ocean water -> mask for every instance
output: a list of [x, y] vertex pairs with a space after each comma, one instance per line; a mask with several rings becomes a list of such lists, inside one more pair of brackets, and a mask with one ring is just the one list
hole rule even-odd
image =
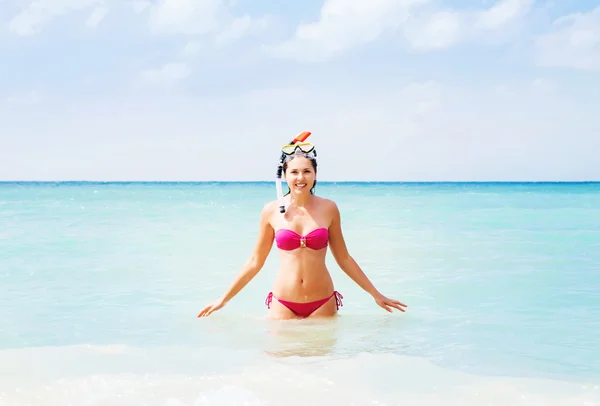
[[227, 306], [207, 319], [196, 319], [198, 311], [225, 291], [254, 247], [260, 208], [276, 195], [273, 183], [0, 183], [0, 405], [331, 405], [600, 405], [600, 183], [320, 183], [316, 193], [335, 200], [340, 208], [346, 241], [352, 255], [382, 293], [408, 304], [407, 313], [387, 313], [341, 271], [329, 253], [328, 264], [338, 290], [345, 296], [339, 317], [333, 320], [267, 321], [265, 301], [278, 263], [275, 246], [261, 273]]

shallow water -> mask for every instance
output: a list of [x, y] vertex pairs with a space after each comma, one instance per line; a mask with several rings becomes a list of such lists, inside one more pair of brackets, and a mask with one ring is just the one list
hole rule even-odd
[[346, 240], [352, 254], [381, 291], [410, 305], [406, 314], [384, 312], [338, 268], [329, 253], [328, 264], [344, 304], [336, 321], [266, 321], [264, 301], [277, 266], [275, 249], [260, 274], [228, 306], [207, 319], [195, 319], [198, 310], [224, 292], [254, 246], [259, 210], [275, 193], [272, 183], [193, 184], [0, 183], [0, 405], [106, 404], [191, 405], [226, 404], [397, 404], [402, 401], [411, 404], [600, 404], [600, 184], [319, 184], [317, 194], [334, 199], [340, 207]]

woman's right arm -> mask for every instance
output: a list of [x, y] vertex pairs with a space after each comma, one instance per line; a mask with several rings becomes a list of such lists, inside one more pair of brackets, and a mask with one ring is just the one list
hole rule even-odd
[[274, 203], [272, 202], [266, 204], [263, 208], [260, 215], [259, 230], [257, 241], [252, 253], [230, 286], [223, 295], [223, 296], [204, 308], [198, 315], [198, 317], [208, 316], [214, 311], [218, 310], [223, 307], [245, 287], [258, 273], [262, 268], [269, 254], [273, 244], [274, 236], [274, 230], [270, 223], [271, 213], [273, 213]]

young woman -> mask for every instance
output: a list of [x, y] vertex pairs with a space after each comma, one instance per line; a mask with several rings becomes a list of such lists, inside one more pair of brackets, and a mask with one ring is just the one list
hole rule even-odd
[[223, 296], [201, 310], [197, 317], [205, 317], [222, 308], [248, 284], [262, 268], [275, 240], [280, 254], [280, 265], [272, 290], [268, 295], [266, 301], [270, 317], [280, 319], [335, 316], [341, 304], [342, 295], [334, 289], [334, 284], [326, 266], [326, 254], [328, 245], [338, 265], [351, 279], [372, 296], [377, 305], [389, 312], [394, 308], [404, 312], [405, 304], [387, 297], [378, 291], [348, 252], [342, 232], [340, 212], [333, 201], [313, 195], [316, 183], [317, 163], [313, 144], [303, 143], [290, 146], [283, 165], [283, 175], [291, 192], [284, 198], [287, 209], [284, 214], [280, 213], [278, 200], [267, 203], [261, 211], [258, 239], [252, 254]]

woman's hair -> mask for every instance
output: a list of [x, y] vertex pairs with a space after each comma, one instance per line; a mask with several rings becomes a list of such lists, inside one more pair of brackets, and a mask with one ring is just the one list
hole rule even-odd
[[[307, 153], [297, 150], [292, 154], [286, 156], [283, 165], [283, 173], [287, 172], [288, 162], [297, 157], [303, 157], [308, 159], [311, 163], [316, 175], [317, 169], [317, 162], [315, 154], [311, 153]], [[313, 194], [318, 180], [315, 179], [314, 183], [311, 189], [310, 188], [310, 193]], [[285, 195], [290, 194], [289, 188], [288, 191]]]

